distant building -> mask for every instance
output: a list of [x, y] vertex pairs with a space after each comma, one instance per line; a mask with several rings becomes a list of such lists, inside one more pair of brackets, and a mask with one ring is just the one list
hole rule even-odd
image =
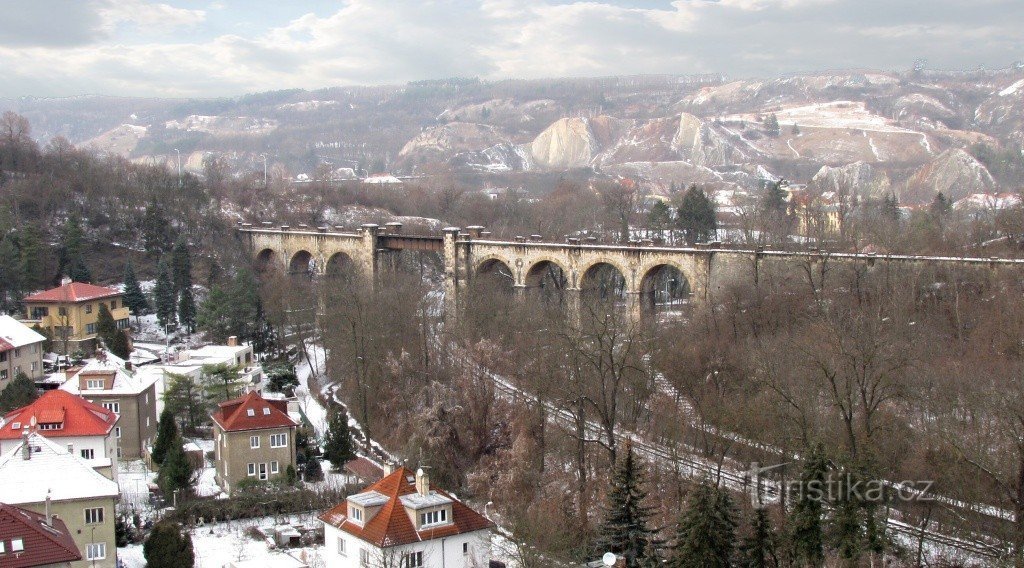
[[325, 567], [330, 568], [357, 568], [369, 566], [396, 566], [422, 568], [472, 568], [489, 565], [491, 522], [446, 492], [432, 488], [427, 474], [422, 469], [415, 473], [402, 467], [323, 514], [319, 519], [325, 524]]
[[60, 567], [70, 567], [73, 562], [83, 559], [71, 534], [63, 521], [51, 513], [39, 513], [26, 509], [6, 504], [0, 504], [0, 566], [7, 568]]
[[33, 380], [41, 377], [43, 373], [43, 345], [46, 338], [22, 323], [7, 315], [0, 315], [0, 390], [6, 387], [9, 383], [20, 371]]
[[59, 389], [78, 395], [113, 412], [120, 417], [115, 428], [118, 458], [131, 460], [144, 457], [155, 440], [158, 416], [156, 412], [157, 401], [156, 382], [161, 378], [157, 374], [140, 372], [111, 354], [104, 353], [102, 358], [92, 361], [72, 376]]
[[80, 457], [88, 465], [106, 477], [116, 481], [118, 468], [117, 450], [118, 416], [114, 411], [62, 390], [51, 390], [45, 392], [34, 402], [24, 407], [11, 411], [0, 420], [0, 454], [5, 454], [22, 443], [23, 433], [27, 430], [33, 431]]
[[62, 286], [27, 296], [23, 301], [26, 308], [26, 323], [37, 324], [42, 328], [48, 330], [53, 340], [54, 350], [66, 354], [76, 351], [90, 353], [96, 348], [97, 326], [100, 305], [106, 303], [119, 329], [127, 329], [129, 325], [130, 310], [123, 304], [121, 292], [116, 289], [78, 282], [67, 282]]
[[[65, 524], [82, 559], [70, 563], [71, 568], [116, 568], [115, 507], [118, 496], [118, 484], [97, 472], [78, 456], [36, 432], [26, 434], [18, 445], [0, 456], [0, 503], [16, 505], [42, 515], [53, 514]], [[0, 566], [6, 566], [1, 559]]]
[[287, 401], [264, 399], [259, 392], [253, 391], [241, 397], [221, 403], [212, 416], [214, 424], [215, 466], [215, 480], [224, 492], [230, 493], [243, 480], [250, 479], [264, 481], [284, 476], [287, 467], [296, 465], [295, 435], [298, 424], [288, 414]]

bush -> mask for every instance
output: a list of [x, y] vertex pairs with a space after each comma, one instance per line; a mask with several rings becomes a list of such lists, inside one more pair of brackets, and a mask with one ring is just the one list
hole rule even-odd
[[183, 531], [181, 525], [172, 522], [164, 521], [155, 526], [145, 543], [143, 549], [148, 568], [177, 568], [194, 566], [195, 558], [191, 537], [188, 533]]
[[342, 489], [327, 488], [316, 491], [304, 488], [275, 492], [272, 499], [268, 499], [269, 488], [263, 490], [258, 481], [255, 488], [251, 483], [248, 491], [237, 491], [228, 499], [218, 499], [211, 497], [196, 498], [180, 504], [177, 509], [169, 512], [167, 519], [184, 523], [192, 523], [200, 517], [209, 522], [230, 519], [235, 520], [327, 509], [334, 506], [347, 497], [347, 493]]

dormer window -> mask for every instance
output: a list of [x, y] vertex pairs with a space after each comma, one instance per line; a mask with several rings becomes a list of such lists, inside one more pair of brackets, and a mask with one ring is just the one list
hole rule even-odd
[[59, 430], [63, 429], [63, 422], [56, 422], [54, 423], [39, 423], [38, 425], [40, 430]]
[[350, 506], [350, 517], [355, 521], [361, 523], [363, 522], [363, 510], [354, 506]]
[[254, 409], [250, 408], [245, 412], [247, 412], [247, 416], [251, 417], [255, 416], [255, 412]]
[[264, 407], [263, 410], [263, 415], [268, 416], [271, 414], [270, 409], [269, 407]]
[[100, 390], [104, 389], [104, 379], [86, 379], [86, 390]]
[[14, 538], [11, 542], [11, 548], [12, 552], [20, 552], [24, 551], [24, 544], [22, 538]]
[[445, 523], [447, 522], [447, 509], [441, 509], [439, 510], [421, 513], [421, 526]]

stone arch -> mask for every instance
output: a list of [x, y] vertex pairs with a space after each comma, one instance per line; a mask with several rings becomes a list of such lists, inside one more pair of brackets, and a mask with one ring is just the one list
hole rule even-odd
[[639, 289], [639, 298], [641, 313], [655, 313], [659, 311], [674, 311], [680, 309], [689, 302], [693, 294], [692, 283], [685, 270], [678, 264], [672, 261], [668, 261], [655, 264], [646, 268], [641, 279]]
[[331, 255], [324, 265], [324, 275], [329, 278], [348, 278], [356, 273], [357, 268], [351, 256], [344, 252], [338, 251]]
[[257, 272], [261, 273], [274, 270], [279, 270], [281, 266], [280, 254], [275, 250], [268, 247], [259, 251], [255, 258], [255, 263]]
[[618, 263], [609, 262], [604, 260], [599, 260], [589, 264], [581, 273], [579, 286], [583, 296], [603, 300], [611, 300], [617, 302], [624, 301], [629, 290], [627, 275]]
[[477, 263], [474, 273], [473, 282], [474, 286], [485, 288], [492, 288], [496, 290], [503, 290], [511, 293], [517, 282], [516, 276], [511, 263], [504, 259], [496, 256], [492, 256], [484, 259]]
[[304, 250], [300, 250], [293, 254], [289, 262], [289, 274], [294, 275], [312, 275], [315, 271], [313, 259], [313, 255], [308, 251]]
[[533, 261], [527, 269], [523, 278], [526, 291], [531, 294], [537, 294], [542, 300], [560, 303], [564, 300], [564, 294], [569, 285], [569, 272], [560, 262], [551, 258], [540, 258]]

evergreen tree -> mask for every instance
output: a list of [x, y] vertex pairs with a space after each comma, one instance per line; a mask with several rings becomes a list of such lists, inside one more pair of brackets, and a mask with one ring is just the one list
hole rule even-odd
[[116, 323], [109, 309], [105, 303], [100, 302], [96, 328], [98, 337], [102, 340], [107, 349], [110, 350], [113, 343], [115, 335], [119, 333]]
[[118, 329], [114, 334], [108, 347], [111, 353], [120, 358], [127, 360], [131, 354], [131, 348], [127, 331]]
[[19, 252], [11, 237], [8, 236], [0, 239], [0, 308], [8, 312], [13, 312], [22, 298], [22, 277], [19, 267]]
[[780, 564], [776, 552], [776, 536], [766, 509], [758, 506], [755, 510], [749, 533], [744, 539], [740, 547], [740, 567], [745, 568], [778, 568]]
[[765, 129], [767, 134], [771, 137], [775, 137], [779, 136], [780, 132], [780, 126], [776, 115], [772, 113], [765, 119], [764, 124]]
[[72, 281], [90, 283], [92, 282], [92, 276], [90, 271], [81, 257], [77, 257], [72, 260], [68, 274], [68, 276]]
[[244, 382], [240, 377], [237, 366], [223, 364], [203, 365], [202, 370], [202, 382], [206, 393], [207, 399], [216, 403], [223, 402], [237, 397], [244, 388]]
[[192, 265], [189, 247], [184, 236], [180, 236], [175, 244], [171, 257], [171, 269], [173, 282], [175, 291], [179, 293], [186, 289], [191, 289], [193, 281], [192, 276]]
[[896, 197], [892, 192], [885, 196], [885, 197], [881, 206], [881, 214], [883, 218], [895, 223], [899, 222], [901, 215], [899, 208], [899, 203]]
[[640, 568], [656, 563], [658, 556], [658, 548], [661, 544], [655, 537], [655, 530], [649, 527], [649, 521], [653, 514], [652, 508], [643, 504], [647, 494], [643, 487], [643, 475], [632, 449], [632, 445], [627, 443], [625, 455], [614, 471], [603, 523], [598, 529], [598, 552], [613, 552], [624, 557], [626, 568]]
[[795, 122], [792, 127], [791, 132], [794, 136], [796, 136], [800, 135], [800, 130], [797, 124]]
[[0, 413], [6, 413], [30, 404], [38, 398], [39, 394], [35, 385], [31, 379], [22, 372], [17, 372], [14, 378], [0, 393]]
[[160, 467], [157, 479], [158, 484], [166, 499], [171, 499], [175, 491], [181, 491], [189, 488], [192, 482], [193, 468], [183, 448], [183, 439], [179, 436], [172, 441], [165, 455], [164, 460]]
[[45, 263], [41, 261], [44, 254], [43, 237], [39, 228], [34, 225], [30, 225], [19, 231], [19, 252], [20, 258], [19, 262], [22, 282], [25, 290], [36, 289], [44, 285], [44, 276]]
[[175, 414], [166, 407], [161, 413], [158, 425], [158, 433], [153, 448], [151, 456], [154, 462], [158, 465], [162, 464], [170, 447], [180, 436], [175, 419]]
[[134, 531], [132, 526], [128, 521], [125, 515], [118, 515], [115, 521], [115, 543], [118, 548], [122, 548], [131, 544], [134, 538]]
[[145, 542], [143, 548], [147, 568], [173, 568], [192, 567], [195, 563], [195, 557], [191, 537], [187, 532], [183, 531], [180, 525], [164, 520], [156, 525]]
[[793, 556], [798, 564], [813, 566], [821, 566], [824, 560], [822, 518], [824, 502], [828, 489], [826, 480], [829, 468], [823, 447], [819, 444], [811, 448], [805, 458], [795, 502], [789, 517], [789, 524], [791, 528], [790, 540]]
[[938, 192], [930, 205], [929, 210], [932, 216], [938, 219], [940, 219], [948, 214], [951, 210], [951, 205], [949, 201], [942, 192]]
[[303, 467], [304, 480], [311, 483], [321, 481], [323, 480], [324, 476], [320, 460], [313, 456], [308, 456], [302, 467]]
[[662, 231], [667, 228], [671, 222], [671, 211], [668, 205], [664, 202], [659, 200], [652, 207], [648, 215], [648, 224], [651, 229]]
[[230, 335], [238, 336], [241, 340], [256, 339], [259, 328], [260, 303], [255, 279], [250, 272], [241, 271], [225, 286], [215, 286], [201, 305], [197, 319], [198, 327], [207, 333], [209, 339], [216, 342], [224, 342]]
[[173, 285], [165, 262], [161, 261], [158, 266], [158, 274], [154, 289], [154, 300], [158, 320], [161, 326], [165, 327], [175, 323], [176, 303]]
[[695, 487], [690, 496], [678, 526], [676, 540], [670, 564], [674, 568], [725, 568], [730, 567], [735, 545], [735, 510], [728, 493], [704, 480]]
[[268, 378], [268, 384], [267, 389], [272, 392], [283, 392], [290, 396], [293, 392], [295, 387], [299, 386], [299, 381], [293, 365], [289, 364], [277, 364], [266, 368], [265, 373]]
[[295, 468], [291, 463], [286, 467], [285, 474], [285, 483], [290, 486], [296, 485], [298, 478], [297, 472]]
[[208, 407], [204, 393], [202, 384], [191, 375], [176, 374], [170, 373], [168, 377], [168, 385], [164, 394], [165, 409], [170, 411], [174, 415], [184, 418], [183, 426], [188, 433], [194, 433], [202, 422], [206, 420]]
[[61, 274], [66, 274], [74, 280], [72, 273], [75, 265], [85, 266], [81, 261], [84, 236], [84, 232], [79, 218], [75, 213], [69, 216], [64, 226], [61, 234], [58, 252], [58, 272]]
[[683, 197], [677, 216], [677, 225], [683, 232], [687, 242], [691, 244], [711, 239], [715, 234], [717, 227], [715, 207], [704, 191], [692, 184]]
[[194, 299], [192, 287], [190, 285], [181, 290], [178, 305], [178, 319], [181, 324], [186, 330], [190, 334], [195, 331], [196, 323], [196, 307]]
[[173, 227], [166, 215], [162, 206], [151, 202], [146, 208], [142, 222], [143, 245], [148, 255], [155, 258], [160, 257], [171, 250], [175, 240]]
[[133, 315], [138, 316], [149, 313], [149, 304], [137, 278], [131, 261], [129, 260], [125, 268], [123, 301], [125, 306], [127, 306]]
[[335, 469], [340, 469], [348, 461], [355, 458], [354, 447], [348, 423], [348, 416], [344, 411], [336, 410], [331, 413], [328, 423], [328, 429], [325, 435], [323, 456], [332, 464]]
[[764, 195], [761, 201], [761, 209], [770, 214], [785, 215], [787, 210], [786, 196], [786, 192], [782, 187], [783, 181], [781, 179], [773, 183], [768, 184]]

